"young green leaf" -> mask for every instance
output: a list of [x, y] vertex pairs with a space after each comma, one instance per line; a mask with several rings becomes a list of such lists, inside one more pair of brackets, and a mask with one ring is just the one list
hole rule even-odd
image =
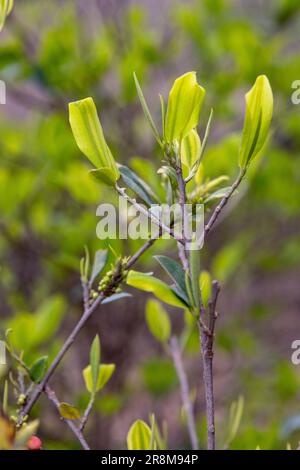
[[65, 402], [61, 402], [63, 403], [60, 403], [59, 408], [60, 415], [65, 419], [70, 420], [76, 420], [80, 419], [80, 414], [79, 410], [75, 407]]
[[40, 383], [46, 373], [47, 367], [48, 356], [43, 356], [34, 362], [32, 366], [30, 367], [29, 371], [29, 375], [31, 380], [36, 383]]
[[163, 255], [158, 255], [154, 257], [159, 263], [162, 267], [175, 283], [179, 289], [181, 294], [187, 303], [189, 303], [188, 298], [185, 282], [185, 274], [180, 264], [171, 258]]
[[145, 116], [147, 119], [149, 123], [155, 138], [160, 145], [162, 145], [160, 136], [157, 128], [154, 122], [152, 117], [145, 99], [140, 85], [136, 75], [135, 73], [133, 74], [134, 78], [135, 84], [140, 102]]
[[147, 292], [151, 292], [160, 300], [168, 304], [181, 308], [186, 308], [187, 306], [174, 292], [171, 287], [166, 284], [160, 280], [154, 277], [147, 274], [142, 273], [132, 270], [128, 272], [127, 280], [127, 284], [134, 287]]
[[93, 392], [96, 392], [100, 363], [100, 342], [99, 337], [100, 336], [96, 335], [93, 341], [90, 352], [90, 361], [92, 380], [92, 386]]
[[170, 143], [176, 140], [180, 141], [194, 128], [198, 125], [200, 113], [205, 94], [205, 90], [197, 82], [195, 72], [189, 72], [176, 79], [170, 92], [169, 97], [166, 115], [165, 128], [165, 140]]
[[192, 129], [183, 139], [181, 143], [181, 147], [180, 151], [181, 159], [182, 163], [190, 169], [193, 165], [199, 158], [201, 153], [201, 143], [200, 138], [196, 130], [197, 129]]
[[93, 283], [96, 278], [101, 272], [105, 266], [107, 260], [108, 254], [107, 250], [97, 250], [95, 254], [94, 260], [90, 282]]
[[97, 176], [109, 184], [113, 184], [118, 180], [120, 175], [113, 157], [104, 137], [103, 131], [99, 120], [96, 107], [92, 98], [91, 97], [78, 101], [69, 103], [69, 119], [72, 131], [76, 142], [79, 148], [99, 171]]
[[141, 420], [136, 420], [133, 424], [130, 429], [127, 436], [127, 444], [128, 450], [151, 450], [151, 430], [145, 422]]
[[146, 182], [141, 179], [138, 175], [129, 168], [123, 165], [118, 165], [119, 170], [121, 174], [123, 180], [126, 185], [133, 191], [149, 206], [155, 204], [160, 201], [154, 192]]
[[93, 386], [92, 373], [91, 367], [89, 364], [83, 371], [83, 376], [87, 390], [91, 393], [94, 393], [99, 391], [104, 387], [111, 377], [115, 369], [115, 364], [101, 364], [100, 367], [98, 376], [97, 383], [95, 390], [94, 390]]
[[169, 340], [171, 331], [171, 323], [168, 314], [165, 310], [160, 303], [154, 300], [148, 300], [146, 306], [146, 319], [147, 325], [149, 329], [153, 336], [161, 342], [165, 343]]
[[202, 271], [200, 275], [199, 282], [201, 294], [202, 301], [204, 306], [206, 307], [211, 297], [212, 287], [211, 274], [207, 271]]
[[7, 16], [9, 15], [13, 7], [14, 1], [15, 0], [0, 0], [0, 31], [2, 30]]
[[189, 260], [190, 258], [190, 272], [191, 288], [194, 300], [194, 304], [197, 309], [199, 309], [200, 305], [200, 290], [199, 286], [200, 268], [200, 250], [195, 249], [191, 249], [189, 253], [190, 253]]
[[264, 75], [262, 75], [257, 78], [255, 83], [251, 90], [246, 95], [246, 109], [244, 125], [242, 138], [239, 155], [239, 164], [242, 169], [246, 169], [250, 163], [262, 149], [266, 143], [270, 127], [273, 111], [273, 93], [268, 78]]
[[228, 432], [228, 436], [225, 444], [226, 448], [229, 447], [229, 446], [236, 436], [240, 425], [244, 409], [244, 397], [240, 396], [237, 401], [235, 401], [231, 404], [229, 416]]
[[213, 115], [213, 109], [211, 109], [210, 115], [207, 124], [203, 140], [201, 145], [199, 157], [196, 160], [192, 166], [190, 173], [185, 180], [186, 183], [190, 181], [193, 177], [197, 176], [198, 170], [201, 164], [201, 162], [203, 158], [207, 143], [210, 132]]

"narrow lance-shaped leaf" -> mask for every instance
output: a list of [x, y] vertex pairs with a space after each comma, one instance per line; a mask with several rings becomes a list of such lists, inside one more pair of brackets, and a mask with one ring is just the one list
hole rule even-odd
[[7, 414], [8, 410], [8, 382], [6, 379], [4, 383], [3, 398], [2, 407], [4, 414]]
[[185, 274], [180, 264], [176, 261], [166, 256], [162, 255], [153, 256], [159, 263], [179, 288], [181, 293], [185, 299], [188, 304], [188, 296], [185, 283]]
[[213, 115], [213, 109], [211, 109], [210, 115], [207, 124], [203, 140], [201, 146], [200, 150], [200, 154], [198, 158], [194, 163], [191, 169], [190, 173], [186, 179], [185, 178], [186, 183], [190, 181], [195, 175], [197, 180], [197, 173], [202, 161], [206, 147], [208, 139], [210, 132]]
[[90, 282], [92, 283], [101, 272], [105, 266], [107, 259], [108, 254], [107, 250], [97, 250], [95, 254], [94, 260]]
[[195, 72], [189, 72], [176, 79], [169, 95], [165, 124], [165, 140], [170, 143], [176, 140], [180, 141], [194, 128], [198, 125], [200, 113], [205, 94], [205, 90], [197, 82]]
[[121, 293], [116, 293], [111, 295], [110, 297], [106, 297], [102, 302], [102, 305], [105, 304], [111, 303], [125, 298], [132, 297], [132, 295], [126, 292], [119, 292]]
[[89, 98], [69, 103], [69, 118], [72, 131], [76, 142], [79, 148], [92, 163], [96, 168], [95, 176], [101, 179], [108, 184], [114, 185], [119, 178], [120, 175], [113, 157], [104, 137], [103, 131], [98, 116], [96, 107], [92, 98]]
[[185, 302], [179, 298], [169, 286], [162, 281], [150, 275], [138, 272], [132, 270], [128, 272], [127, 280], [127, 284], [147, 292], [151, 292], [160, 300], [170, 305], [185, 309], [187, 306]]
[[148, 300], [146, 306], [146, 319], [147, 325], [150, 331], [155, 338], [161, 342], [165, 343], [169, 340], [171, 331], [171, 323], [168, 314], [165, 310], [160, 303], [154, 300]]
[[132, 190], [149, 206], [160, 201], [154, 192], [147, 183], [143, 180], [133, 171], [129, 168], [123, 165], [118, 165], [119, 170], [121, 174], [123, 180], [126, 185]]
[[244, 125], [242, 138], [239, 155], [239, 164], [242, 169], [246, 169], [250, 163], [262, 149], [266, 143], [270, 127], [273, 111], [273, 93], [268, 78], [264, 75], [262, 75], [257, 78], [255, 83], [251, 90], [246, 95], [246, 109]]
[[96, 390], [99, 372], [100, 362], [100, 342], [99, 337], [100, 336], [96, 335], [93, 341], [90, 352], [90, 360], [92, 379], [93, 392], [97, 391]]
[[191, 288], [194, 300], [194, 304], [197, 309], [199, 309], [200, 303], [200, 288], [199, 284], [200, 268], [200, 250], [196, 249], [191, 249], [189, 258], [190, 260], [190, 268]]
[[140, 85], [136, 75], [135, 72], [133, 75], [138, 95], [144, 114], [148, 121], [155, 137], [159, 144], [161, 145], [161, 139], [157, 128], [154, 122], [152, 117], [145, 99]]

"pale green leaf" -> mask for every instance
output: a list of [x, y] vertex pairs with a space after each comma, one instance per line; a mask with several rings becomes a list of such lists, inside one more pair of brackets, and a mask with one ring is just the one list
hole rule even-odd
[[76, 420], [80, 419], [80, 414], [79, 410], [75, 407], [65, 402], [61, 402], [63, 403], [60, 403], [59, 408], [60, 415], [65, 419], [70, 420]]
[[244, 125], [242, 138], [239, 155], [239, 164], [242, 169], [246, 169], [250, 163], [262, 149], [266, 143], [270, 127], [273, 111], [273, 93], [268, 78], [264, 75], [262, 75], [257, 78], [255, 83], [251, 90], [246, 95], [246, 109]]
[[196, 249], [192, 249], [189, 253], [190, 267], [190, 272], [191, 288], [193, 296], [195, 308], [199, 309], [200, 305], [200, 289], [199, 285], [200, 269], [200, 250]]
[[171, 331], [171, 323], [168, 314], [165, 310], [160, 303], [154, 300], [148, 300], [146, 306], [146, 319], [147, 325], [150, 331], [154, 337], [163, 343], [165, 343], [169, 340]]
[[199, 159], [201, 152], [201, 143], [200, 138], [196, 130], [197, 129], [192, 129], [183, 139], [181, 143], [181, 147], [180, 151], [181, 159], [182, 163], [190, 169], [195, 162]]
[[205, 307], [208, 305], [208, 301], [209, 301], [211, 297], [212, 287], [212, 282], [210, 273], [207, 271], [202, 271], [200, 275], [199, 284], [200, 285], [201, 297], [203, 303]]
[[15, 0], [0, 0], [0, 31], [2, 30], [7, 16], [9, 15], [13, 7], [14, 1]]
[[243, 396], [240, 396], [237, 401], [236, 401], [231, 404], [229, 416], [228, 435], [226, 443], [226, 447], [228, 447], [235, 438], [238, 432], [240, 425], [244, 409], [244, 400]]
[[99, 372], [100, 362], [100, 342], [99, 337], [100, 336], [96, 335], [93, 341], [90, 352], [90, 361], [92, 380], [92, 387], [94, 393], [96, 390]]
[[141, 420], [136, 420], [133, 424], [130, 429], [127, 436], [127, 444], [128, 450], [151, 450], [151, 430], [149, 426], [145, 422]]
[[79, 148], [98, 170], [104, 169], [107, 173], [106, 177], [110, 180], [111, 178], [116, 182], [120, 175], [113, 157], [109, 148], [106, 143], [101, 125], [98, 116], [96, 107], [92, 98], [91, 97], [78, 101], [69, 103], [69, 118], [72, 131], [76, 142]]
[[166, 284], [162, 281], [154, 277], [147, 274], [142, 273], [132, 270], [128, 272], [127, 280], [127, 284], [147, 292], [151, 292], [160, 300], [168, 304], [181, 308], [186, 308], [186, 304], [175, 294], [171, 287]]
[[116, 180], [114, 172], [109, 168], [107, 167], [102, 167], [102, 168], [90, 170], [89, 173], [94, 179], [109, 186], [115, 186]]
[[[115, 370], [115, 364], [101, 364], [100, 367], [95, 392], [97, 392], [101, 390], [106, 384], [108, 382], [112, 375]], [[91, 367], [89, 364], [83, 371], [83, 376], [87, 390], [91, 393], [94, 393], [93, 387], [92, 374]]]
[[169, 97], [166, 115], [165, 128], [165, 140], [170, 143], [176, 140], [180, 141], [194, 128], [198, 125], [200, 113], [205, 94], [205, 90], [197, 82], [195, 72], [189, 72], [176, 79], [170, 92]]

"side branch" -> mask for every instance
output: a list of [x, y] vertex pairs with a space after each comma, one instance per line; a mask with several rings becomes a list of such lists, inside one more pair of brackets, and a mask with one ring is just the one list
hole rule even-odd
[[190, 395], [190, 390], [185, 370], [184, 369], [180, 347], [178, 341], [176, 337], [172, 337], [170, 341], [170, 351], [180, 384], [182, 401], [187, 415], [188, 428], [192, 447], [193, 450], [198, 450], [198, 439], [196, 429], [193, 406]]
[[198, 320], [198, 326], [200, 335], [203, 365], [203, 377], [205, 388], [206, 409], [207, 425], [207, 446], [208, 450], [215, 450], [215, 429], [214, 406], [213, 368], [214, 344], [214, 333], [217, 316], [216, 307], [218, 296], [220, 291], [220, 287], [218, 281], [213, 281], [213, 288], [212, 297], [209, 303], [209, 323], [208, 330], [203, 327], [202, 323]]
[[204, 231], [204, 238], [205, 238], [212, 228], [214, 224], [218, 218], [221, 212], [228, 202], [231, 197], [238, 187], [242, 181], [246, 173], [246, 169], [244, 169], [240, 171], [239, 175], [228, 191], [228, 193], [224, 196], [220, 202], [214, 210], [208, 222], [205, 226]]
[[[84, 313], [63, 345], [61, 349], [53, 361], [41, 383], [37, 385], [28, 401], [24, 407], [20, 414], [20, 421], [27, 415], [29, 414], [32, 408], [41, 395], [53, 374], [59, 365], [61, 361], [72, 345], [80, 331], [85, 325], [93, 313], [101, 304], [106, 297], [109, 297], [112, 288], [118, 287], [122, 281], [122, 279], [118, 279], [113, 278], [111, 283], [105, 292], [101, 292], [98, 297], [92, 305], [84, 309]], [[151, 239], [144, 244], [129, 260], [127, 264], [127, 269], [131, 268], [144, 252], [152, 246], [156, 239]]]
[[[90, 450], [90, 448], [85, 439], [82, 433], [80, 428], [77, 427], [73, 421], [65, 419], [66, 418], [61, 417], [62, 421], [67, 424], [77, 438], [81, 445], [84, 450]], [[55, 392], [47, 385], [45, 388], [45, 393], [48, 398], [54, 405], [58, 411], [59, 413], [60, 402], [56, 396]]]

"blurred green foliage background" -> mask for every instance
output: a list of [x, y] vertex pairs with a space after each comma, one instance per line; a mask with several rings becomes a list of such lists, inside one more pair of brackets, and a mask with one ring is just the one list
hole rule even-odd
[[[291, 103], [292, 82], [300, 78], [299, 30], [300, 24], [300, 3], [296, 0], [192, 0], [188, 1], [70, 0], [18, 0], [0, 36], [0, 77], [7, 84], [7, 105], [0, 107], [1, 138], [0, 143], [0, 274], [0, 329], [13, 328], [15, 346], [25, 350], [29, 362], [43, 353], [53, 356], [81, 312], [81, 289], [79, 275], [79, 261], [87, 244], [91, 253], [108, 243], [96, 239], [96, 205], [114, 197], [108, 188], [100, 187], [88, 176], [88, 168], [73, 140], [68, 122], [67, 103], [92, 95], [100, 113], [107, 140], [117, 160], [129, 164], [142, 176], [146, 175], [159, 191], [156, 170], [159, 166], [160, 156], [138, 102], [131, 72], [136, 71], [155, 116], [159, 119], [159, 92], [166, 96], [174, 79], [186, 71], [196, 69], [199, 81], [207, 90], [203, 127], [213, 106], [215, 113], [204, 169], [206, 176], [226, 174], [233, 178], [237, 171], [237, 155], [244, 110], [244, 95], [259, 74], [268, 75], [274, 92], [275, 106], [272, 141], [264, 158], [256, 163], [247, 182], [229, 208], [226, 217], [211, 236], [203, 251], [203, 263], [223, 284], [218, 328], [215, 370], [218, 437], [221, 442], [226, 427], [230, 403], [240, 395], [245, 397], [245, 410], [240, 431], [230, 447], [237, 449], [284, 449], [288, 441], [295, 447], [300, 436], [299, 416], [300, 368], [291, 364], [291, 343], [300, 336], [299, 304], [300, 216], [300, 107]], [[81, 371], [88, 361], [89, 344], [98, 331], [105, 362], [116, 362], [117, 372], [96, 403], [96, 412], [87, 429], [87, 436], [95, 448], [123, 448], [129, 425], [137, 418], [147, 418], [151, 411], [168, 422], [170, 447], [189, 446], [182, 414], [177, 380], [172, 363], [147, 330], [144, 319], [145, 298], [135, 290], [134, 298], [102, 308], [90, 321], [53, 380], [62, 399], [84, 406], [86, 399]], [[72, 435], [67, 434], [50, 405], [42, 399], [34, 410], [41, 420], [40, 433], [47, 448], [75, 448]], [[199, 433], [204, 444], [204, 407], [200, 360], [194, 340], [188, 346], [186, 364], [192, 387], [197, 388], [196, 410]], [[114, 248], [128, 255], [139, 243], [113, 241]], [[182, 328], [182, 320], [175, 310], [172, 314], [175, 332]], [[154, 265], [150, 253], [143, 258], [140, 269]], [[157, 247], [162, 251], [166, 245], [162, 243]]]

